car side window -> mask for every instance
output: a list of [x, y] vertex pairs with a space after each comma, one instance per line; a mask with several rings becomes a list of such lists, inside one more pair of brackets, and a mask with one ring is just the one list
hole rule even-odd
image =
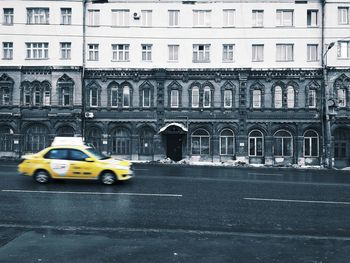
[[53, 149], [46, 153], [44, 157], [46, 159], [58, 159], [67, 160], [68, 158], [68, 149]]
[[81, 161], [85, 161], [86, 158], [89, 158], [89, 156], [83, 152], [79, 150], [77, 150], [71, 149], [70, 152], [70, 160]]

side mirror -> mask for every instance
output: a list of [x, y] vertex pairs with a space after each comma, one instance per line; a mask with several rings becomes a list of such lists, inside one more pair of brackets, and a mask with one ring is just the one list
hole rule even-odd
[[85, 161], [88, 162], [94, 162], [93, 158], [85, 158]]

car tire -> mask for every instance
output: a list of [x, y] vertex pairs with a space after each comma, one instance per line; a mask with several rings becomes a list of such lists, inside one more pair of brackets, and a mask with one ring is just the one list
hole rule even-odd
[[116, 177], [114, 173], [112, 172], [106, 171], [108, 172], [103, 172], [100, 177], [100, 180], [102, 184], [107, 185], [111, 185], [115, 183], [116, 181]]
[[48, 183], [50, 181], [50, 177], [49, 173], [44, 170], [40, 170], [36, 171], [33, 177], [36, 182], [43, 184]]

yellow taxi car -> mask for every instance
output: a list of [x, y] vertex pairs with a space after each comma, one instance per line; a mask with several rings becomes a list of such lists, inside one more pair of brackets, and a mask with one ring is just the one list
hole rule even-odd
[[133, 173], [130, 161], [118, 160], [104, 155], [95, 149], [95, 148], [84, 145], [74, 145], [72, 146], [63, 145], [59, 146], [51, 146], [35, 154], [22, 156], [22, 160], [18, 166], [18, 170], [21, 174], [34, 177], [32, 178], [39, 183], [46, 183], [50, 181], [50, 179], [76, 179], [99, 180], [104, 184], [111, 185], [117, 181], [128, 180], [133, 177]]

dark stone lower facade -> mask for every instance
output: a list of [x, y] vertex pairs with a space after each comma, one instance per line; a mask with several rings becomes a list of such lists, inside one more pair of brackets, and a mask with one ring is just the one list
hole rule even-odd
[[[49, 145], [55, 136], [84, 136], [86, 141], [104, 152], [120, 158], [135, 160], [156, 160], [168, 157], [176, 161], [186, 158], [218, 162], [238, 160], [246, 163], [279, 166], [302, 165], [323, 165], [325, 160], [326, 147], [323, 102], [323, 76], [321, 70], [254, 70], [246, 69], [224, 70], [167, 70], [163, 69], [143, 70], [87, 70], [82, 82], [80, 68], [34, 68], [0, 68], [0, 93], [1, 97], [0, 118], [0, 155], [16, 157], [29, 152], [36, 152]], [[336, 108], [330, 119], [331, 133], [331, 148], [330, 157], [336, 167], [350, 166], [350, 98], [350, 70], [334, 70], [329, 71], [328, 81], [329, 95], [339, 101], [341, 95], [340, 88], [345, 90], [344, 102]]]

